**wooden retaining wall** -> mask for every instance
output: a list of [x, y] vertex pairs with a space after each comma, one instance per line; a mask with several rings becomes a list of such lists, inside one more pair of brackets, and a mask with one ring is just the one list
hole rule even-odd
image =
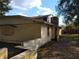
[[23, 52], [9, 59], [37, 59], [37, 52], [29, 50], [24, 52]]
[[37, 59], [37, 52], [35, 51], [28, 50], [21, 53], [17, 55], [10, 58], [8, 58], [8, 49], [7, 48], [3, 48], [1, 49], [0, 50], [0, 59]]

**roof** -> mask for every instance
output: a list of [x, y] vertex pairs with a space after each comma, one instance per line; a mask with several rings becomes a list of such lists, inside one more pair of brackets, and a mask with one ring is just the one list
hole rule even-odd
[[[53, 26], [54, 24], [46, 22], [47, 21], [42, 20], [43, 17], [48, 17], [50, 15], [44, 15], [40, 16], [28, 17], [19, 15], [15, 15], [13, 16], [0, 16], [0, 25], [7, 24], [22, 24], [30, 22], [35, 22], [43, 24], [45, 24]], [[40, 19], [40, 20], [39, 21], [39, 19]]]
[[34, 16], [30, 18], [42, 18], [50, 16], [50, 14], [48, 15], [44, 15]]
[[16, 16], [0, 16], [0, 25], [5, 24], [22, 24], [27, 22], [31, 20], [29, 19], [31, 18], [18, 15], [14, 15]]

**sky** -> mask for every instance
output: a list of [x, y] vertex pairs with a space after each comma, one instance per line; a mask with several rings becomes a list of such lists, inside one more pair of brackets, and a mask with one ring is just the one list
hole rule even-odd
[[[55, 16], [56, 16], [57, 12], [56, 13], [56, 8], [58, 1], [59, 0], [11, 0], [11, 3], [9, 4], [12, 8], [12, 10], [8, 11], [10, 12], [5, 14], [8, 15], [19, 15], [28, 16], [32, 16], [45, 15], [51, 14]], [[59, 19], [59, 23], [61, 26], [62, 22], [62, 17], [60, 17]]]

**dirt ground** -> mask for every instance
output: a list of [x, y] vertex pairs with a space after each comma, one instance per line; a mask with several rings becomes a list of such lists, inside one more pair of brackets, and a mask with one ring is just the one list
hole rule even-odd
[[57, 41], [59, 42], [55, 42], [53, 41], [49, 42], [43, 46], [38, 49], [38, 59], [79, 59], [79, 44], [78, 40], [73, 40], [75, 41], [64, 39], [62, 40]]

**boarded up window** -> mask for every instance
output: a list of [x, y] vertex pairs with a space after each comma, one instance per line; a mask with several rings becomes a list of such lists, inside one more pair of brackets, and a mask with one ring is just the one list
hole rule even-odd
[[43, 20], [46, 21], [47, 21], [47, 17], [43, 17]]
[[14, 34], [15, 32], [15, 26], [11, 25], [3, 25], [1, 26], [0, 27], [0, 33], [1, 35], [10, 36]]
[[49, 27], [47, 27], [47, 34], [49, 37]]

